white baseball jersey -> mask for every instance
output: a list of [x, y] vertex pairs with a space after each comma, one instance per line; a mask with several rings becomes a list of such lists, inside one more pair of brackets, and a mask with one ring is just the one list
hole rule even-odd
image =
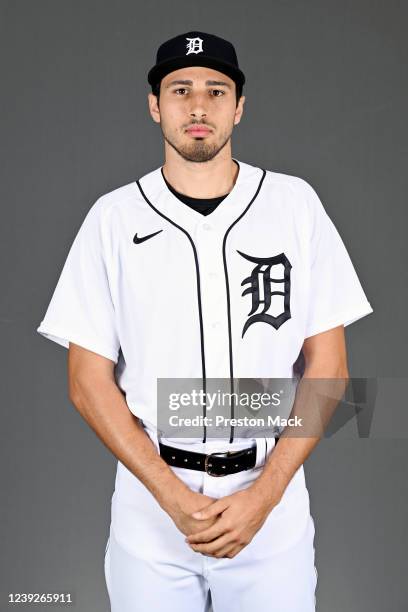
[[101, 196], [89, 210], [72, 244], [44, 318], [36, 331], [67, 348], [72, 342], [116, 362], [116, 382], [124, 392], [129, 409], [153, 428], [157, 422], [157, 378], [290, 378], [305, 338], [342, 324], [346, 326], [373, 311], [362, 287], [344, 243], [314, 189], [302, 178], [262, 169], [235, 159], [240, 169], [233, 189], [210, 215], [204, 216], [180, 201], [169, 189], [159, 168], [130, 183]]

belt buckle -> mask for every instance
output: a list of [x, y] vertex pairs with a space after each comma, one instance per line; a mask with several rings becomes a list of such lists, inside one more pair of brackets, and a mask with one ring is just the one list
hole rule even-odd
[[222, 477], [228, 475], [225, 473], [215, 473], [211, 472], [208, 468], [211, 468], [212, 466], [209, 462], [210, 458], [213, 456], [231, 456], [239, 453], [242, 451], [238, 450], [240, 451], [216, 451], [212, 453], [210, 453], [205, 456], [204, 463], [204, 468], [206, 473], [212, 476], [217, 477]]

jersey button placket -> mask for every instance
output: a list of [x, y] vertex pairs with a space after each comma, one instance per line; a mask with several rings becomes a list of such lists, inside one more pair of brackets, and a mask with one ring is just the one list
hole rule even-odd
[[204, 336], [207, 377], [212, 378], [228, 376], [229, 366], [229, 355], [226, 293], [222, 254], [222, 244], [224, 233], [221, 229], [205, 221], [197, 229], [197, 244], [200, 266], [202, 289], [202, 301]]

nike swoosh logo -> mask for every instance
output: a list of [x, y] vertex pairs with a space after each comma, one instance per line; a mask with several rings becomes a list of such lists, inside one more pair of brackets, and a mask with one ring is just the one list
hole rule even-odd
[[156, 232], [142, 237], [138, 237], [137, 232], [135, 235], [133, 239], [133, 241], [135, 244], [139, 244], [150, 238], [151, 238], [159, 233], [164, 230], [160, 230]]

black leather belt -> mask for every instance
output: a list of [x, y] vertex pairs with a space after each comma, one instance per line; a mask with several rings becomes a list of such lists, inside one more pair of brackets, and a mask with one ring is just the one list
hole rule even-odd
[[[256, 455], [257, 445], [235, 451], [218, 451], [207, 454], [172, 447], [159, 442], [160, 455], [167, 464], [171, 466], [184, 468], [201, 471], [205, 471], [209, 475], [217, 477], [235, 473], [253, 468], [256, 463]], [[275, 437], [275, 446], [279, 438]]]

